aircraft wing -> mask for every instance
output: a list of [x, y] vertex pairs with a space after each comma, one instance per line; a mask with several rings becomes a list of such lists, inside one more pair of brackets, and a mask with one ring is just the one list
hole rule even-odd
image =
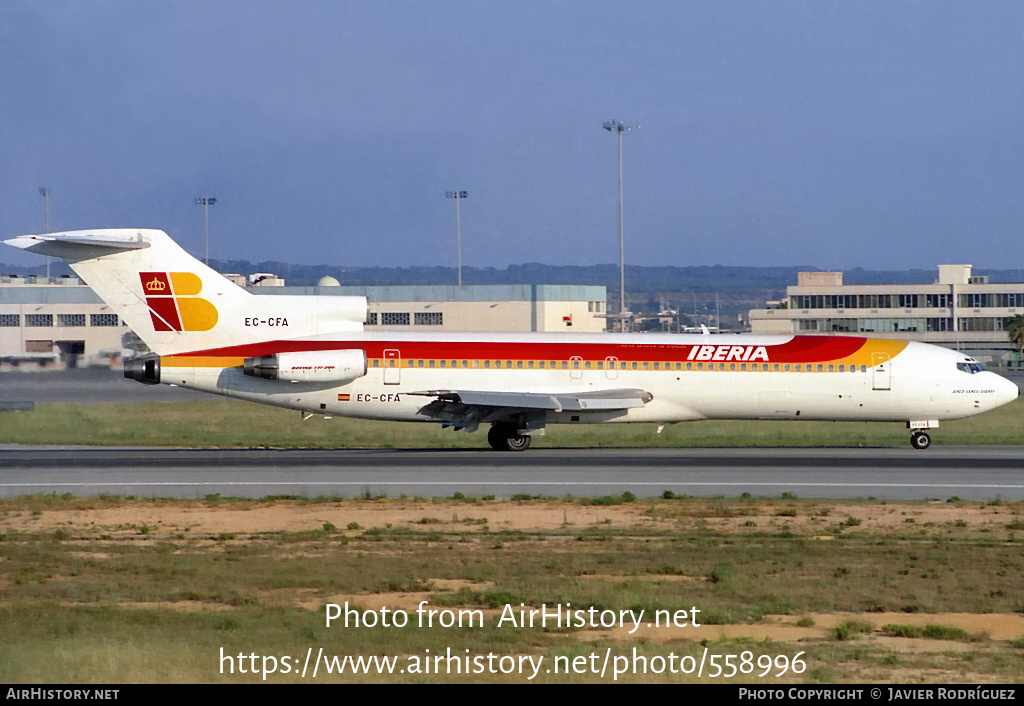
[[410, 394], [436, 398], [420, 409], [419, 413], [472, 432], [482, 423], [513, 421], [519, 422], [522, 427], [529, 427], [529, 418], [541, 416], [546, 412], [593, 412], [641, 408], [654, 397], [645, 390], [630, 387], [595, 391], [521, 392], [464, 390], [438, 390], [414, 392]]

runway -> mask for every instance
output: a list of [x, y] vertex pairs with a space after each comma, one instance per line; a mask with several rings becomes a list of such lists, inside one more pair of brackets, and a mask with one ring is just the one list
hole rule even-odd
[[449, 497], [458, 491], [469, 497], [552, 496], [592, 497], [630, 492], [639, 497], [654, 497], [668, 490], [678, 495], [740, 497], [744, 492], [756, 497], [778, 497], [784, 493], [803, 498], [914, 500], [959, 498], [979, 501], [1024, 499], [1024, 450], [1019, 447], [933, 447], [924, 452], [911, 449], [593, 449], [531, 450], [524, 453], [502, 453], [480, 450], [194, 450], [127, 448], [0, 447], [0, 498], [36, 493], [201, 498], [209, 494], [253, 498], [277, 495], [359, 497]]
[[[201, 498], [209, 494], [252, 498], [271, 495], [332, 496], [442, 497], [460, 492], [468, 496], [600, 496], [630, 492], [639, 497], [655, 497], [666, 491], [694, 496], [778, 496], [785, 492], [804, 498], [946, 499], [955, 496], [968, 500], [1024, 500], [1024, 447], [933, 447], [923, 452], [908, 448], [724, 449], [533, 449], [519, 455], [486, 450], [210, 450], [16, 447], [0, 445], [0, 498], [35, 493], [70, 493], [89, 497], [104, 494], [162, 497]], [[202, 398], [206, 395], [166, 386], [142, 386], [111, 370], [84, 369], [35, 373], [3, 373], [0, 400], [83, 403], [152, 401], [154, 393], [167, 400]]]

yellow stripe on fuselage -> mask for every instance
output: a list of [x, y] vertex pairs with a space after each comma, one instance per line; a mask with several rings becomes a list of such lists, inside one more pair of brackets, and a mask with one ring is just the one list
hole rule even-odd
[[893, 359], [907, 347], [908, 343], [904, 341], [881, 339], [868, 339], [861, 348], [852, 355], [832, 361], [828, 363], [842, 364], [872, 367], [876, 361], [873, 355], [879, 353], [887, 354], [889, 359]]
[[244, 363], [244, 358], [240, 357], [200, 356], [174, 355], [176, 356], [162, 356], [160, 363], [162, 367], [191, 368], [221, 368], [242, 367]]

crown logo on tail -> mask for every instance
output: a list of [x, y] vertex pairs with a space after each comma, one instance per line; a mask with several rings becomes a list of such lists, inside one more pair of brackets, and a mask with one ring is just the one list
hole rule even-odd
[[161, 292], [166, 290], [166, 284], [159, 280], [153, 279], [146, 283], [146, 287], [147, 291], [154, 292]]

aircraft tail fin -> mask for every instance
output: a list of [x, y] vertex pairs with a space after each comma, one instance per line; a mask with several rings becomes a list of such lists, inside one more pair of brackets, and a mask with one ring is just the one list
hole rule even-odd
[[101, 229], [21, 236], [4, 242], [8, 245], [39, 254], [61, 257], [153, 351], [161, 355], [190, 352], [342, 331], [360, 330], [367, 311], [364, 297], [273, 297], [252, 295], [186, 252], [163, 231], [151, 229]]

